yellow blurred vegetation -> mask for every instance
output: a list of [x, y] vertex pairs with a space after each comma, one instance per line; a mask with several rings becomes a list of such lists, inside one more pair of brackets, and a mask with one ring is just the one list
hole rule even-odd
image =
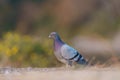
[[35, 67], [49, 67], [56, 66], [60, 63], [56, 61], [53, 54], [52, 53], [52, 49], [48, 48], [49, 46], [49, 45], [48, 41], [46, 41], [34, 40], [31, 36], [25, 35], [24, 36], [16, 33], [10, 32], [9, 32], [3, 35], [3, 38], [0, 42], [0, 59], [1, 63], [0, 65], [2, 66], [6, 66], [10, 65], [8, 66], [21, 67], [26, 67], [30, 66]]

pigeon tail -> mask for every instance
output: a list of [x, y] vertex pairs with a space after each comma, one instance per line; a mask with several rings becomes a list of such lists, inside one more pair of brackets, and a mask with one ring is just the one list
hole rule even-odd
[[80, 64], [87, 65], [89, 63], [82, 57], [80, 58], [76, 61], [79, 65]]

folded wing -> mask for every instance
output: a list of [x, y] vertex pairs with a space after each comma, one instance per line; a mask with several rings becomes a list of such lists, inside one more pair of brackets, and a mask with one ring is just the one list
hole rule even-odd
[[79, 56], [81, 55], [77, 52], [78, 51], [66, 44], [64, 44], [61, 48], [61, 54], [63, 58], [69, 60], [73, 60]]

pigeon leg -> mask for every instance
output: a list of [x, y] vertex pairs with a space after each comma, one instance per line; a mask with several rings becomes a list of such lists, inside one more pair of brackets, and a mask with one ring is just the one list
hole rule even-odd
[[67, 60], [67, 62], [66, 67], [72, 67], [72, 61]]

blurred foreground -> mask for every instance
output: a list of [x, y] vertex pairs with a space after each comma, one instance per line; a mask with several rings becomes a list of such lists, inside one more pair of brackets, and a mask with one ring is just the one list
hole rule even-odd
[[29, 69], [25, 68], [27, 69], [24, 68], [20, 69], [12, 69], [12, 71], [11, 71], [8, 69], [5, 70], [5, 73], [1, 73], [0, 76], [0, 80], [79, 80], [77, 79], [84, 80], [120, 80], [120, 68], [97, 68], [93, 67], [95, 68], [83, 68], [72, 70], [68, 70], [57, 68], [49, 68]]

